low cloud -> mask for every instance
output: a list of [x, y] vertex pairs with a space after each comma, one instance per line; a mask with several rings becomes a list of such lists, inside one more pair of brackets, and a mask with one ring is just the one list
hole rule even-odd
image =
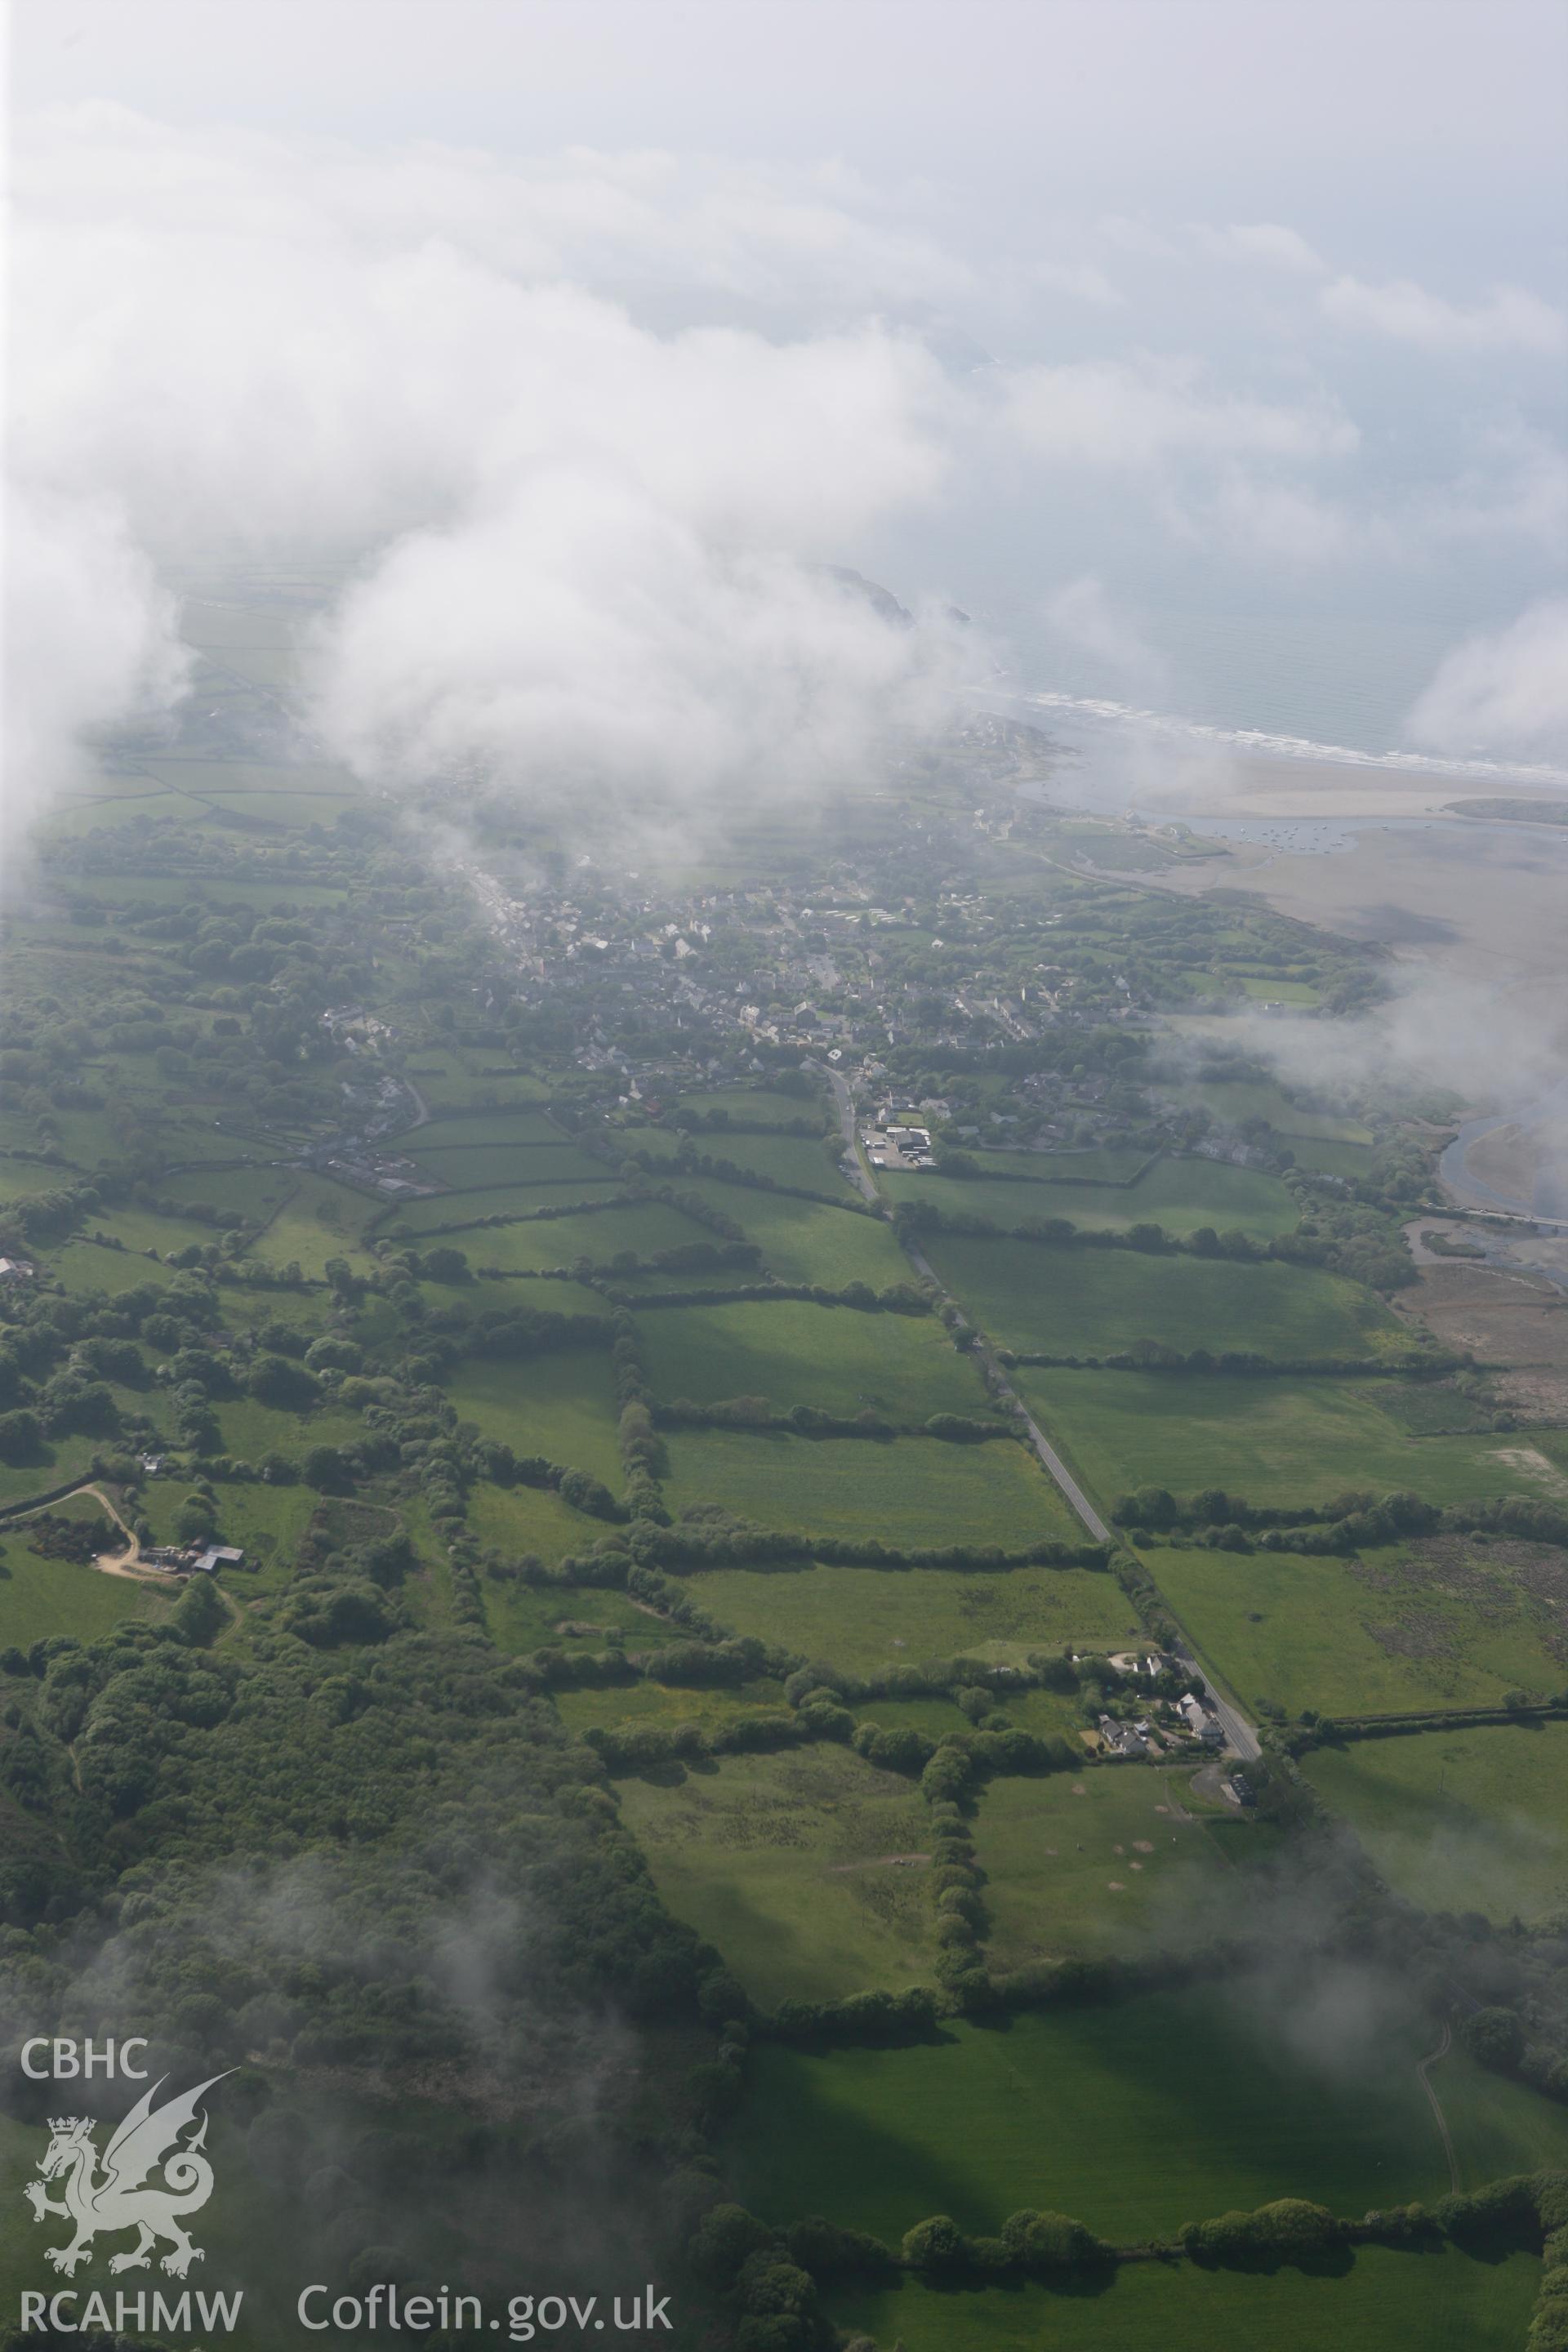
[[828, 797], [873, 761], [889, 730], [935, 722], [969, 656], [963, 640], [939, 626], [902, 630], [883, 620], [861, 593], [791, 556], [728, 545], [683, 513], [627, 481], [565, 467], [534, 469], [449, 528], [408, 535], [349, 593], [313, 647], [313, 721], [340, 755], [364, 776], [406, 788], [461, 779], [560, 813], [588, 796], [634, 825], [787, 795]]
[[1124, 690], [1154, 697], [1168, 688], [1171, 674], [1169, 662], [1115, 604], [1098, 575], [1084, 574], [1061, 587], [1043, 605], [1043, 617], [1049, 635], [1077, 652], [1085, 653], [1114, 673]]
[[1376, 286], [1346, 275], [1321, 289], [1318, 299], [1322, 314], [1337, 325], [1397, 341], [1432, 353], [1488, 354], [1511, 351], [1554, 357], [1568, 349], [1568, 318], [1528, 289], [1508, 285], [1494, 287], [1487, 302], [1468, 307], [1444, 299], [1406, 278]]
[[1328, 266], [1311, 245], [1294, 229], [1279, 224], [1262, 223], [1199, 230], [1201, 240], [1208, 249], [1223, 257], [1252, 263], [1300, 276], [1326, 275]]
[[177, 640], [175, 600], [160, 586], [150, 561], [133, 543], [113, 502], [47, 494], [14, 485], [7, 488], [4, 564], [5, 824], [7, 837], [19, 841], [42, 808], [92, 772], [91, 740], [100, 731], [158, 714], [171, 708], [184, 690], [190, 656]]
[[1568, 598], [1554, 598], [1533, 604], [1505, 629], [1473, 635], [1449, 652], [1409, 715], [1408, 727], [1414, 740], [1447, 752], [1568, 757]]
[[1359, 438], [1353, 424], [1326, 397], [1288, 404], [1232, 394], [1213, 386], [1195, 361], [1145, 352], [1131, 360], [1096, 360], [1019, 370], [1007, 381], [1005, 421], [1027, 451], [1053, 463], [1137, 471], [1183, 457], [1217, 462], [1245, 457], [1305, 462], [1348, 456]]

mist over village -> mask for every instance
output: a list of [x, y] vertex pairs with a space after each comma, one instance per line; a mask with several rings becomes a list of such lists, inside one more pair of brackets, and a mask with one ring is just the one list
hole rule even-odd
[[1553, 0], [532, 0], [12, 1], [0, 916], [0, 2352], [616, 2342], [702, 2352], [1553, 2351], [1568, 2345], [1568, 294], [1563, 274], [1568, 23]]

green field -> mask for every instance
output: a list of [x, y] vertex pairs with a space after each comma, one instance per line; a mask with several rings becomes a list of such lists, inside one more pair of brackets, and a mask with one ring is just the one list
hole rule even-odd
[[68, 1292], [79, 1296], [98, 1290], [114, 1297], [146, 1284], [162, 1285], [173, 1278], [173, 1269], [132, 1250], [116, 1251], [80, 1238], [41, 1251], [41, 1262]]
[[1285, 2269], [1271, 2274], [1147, 2263], [1125, 2264], [1099, 2283], [1055, 2292], [1036, 2284], [964, 2293], [908, 2278], [893, 2289], [829, 2301], [834, 2318], [846, 2329], [868, 2334], [881, 2348], [901, 2344], [907, 2352], [1520, 2352], [1540, 2277], [1540, 2263], [1522, 2252], [1500, 2261], [1478, 2261], [1447, 2245], [1419, 2256], [1377, 2248], [1360, 2249], [1344, 2275]]
[[879, 1173], [879, 1183], [891, 1201], [927, 1199], [951, 1215], [981, 1215], [1005, 1228], [1034, 1219], [1059, 1216], [1089, 1230], [1123, 1229], [1140, 1221], [1155, 1223], [1173, 1234], [1184, 1235], [1205, 1224], [1218, 1231], [1237, 1230], [1262, 1240], [1293, 1230], [1300, 1219], [1297, 1204], [1283, 1182], [1273, 1175], [1195, 1158], [1158, 1160], [1135, 1184], [945, 1179], [934, 1174]]
[[510, 1105], [453, 1117], [437, 1117], [404, 1139], [408, 1151], [422, 1161], [430, 1156], [438, 1160], [484, 1147], [563, 1143], [570, 1140], [561, 1127], [552, 1123], [543, 1104], [527, 1101], [514, 1108]]
[[973, 1832], [992, 1925], [986, 1942], [991, 1964], [1002, 1973], [1061, 1955], [1184, 1948], [1212, 1938], [1216, 1907], [1226, 1903], [1232, 1868], [1199, 1818], [1187, 1810], [1188, 1777], [1127, 1763], [1090, 1769], [1080, 1775], [995, 1780], [987, 1788], [976, 1812]]
[[1384, 1877], [1402, 1895], [1429, 1910], [1480, 1912], [1500, 1925], [1518, 1915], [1529, 1923], [1568, 1914], [1568, 1722], [1549, 1722], [1421, 1733], [1321, 1749], [1303, 1759], [1303, 1771], [1327, 1806], [1351, 1822]]
[[[584, 1469], [616, 1488], [622, 1475], [616, 1438], [616, 1410], [608, 1350], [581, 1349], [567, 1353], [512, 1360], [467, 1360], [445, 1385], [461, 1418], [512, 1447], [519, 1455], [539, 1454], [566, 1466]], [[521, 1303], [529, 1305], [534, 1285], [511, 1286]]]
[[314, 1280], [323, 1279], [327, 1259], [342, 1255], [365, 1272], [367, 1262], [360, 1250], [366, 1229], [384, 1204], [321, 1177], [302, 1173], [292, 1191], [247, 1254], [272, 1265], [298, 1262], [304, 1276]]
[[[474, 1267], [494, 1267], [507, 1272], [542, 1271], [571, 1265], [582, 1257], [602, 1265], [626, 1250], [641, 1255], [689, 1244], [705, 1237], [691, 1221], [659, 1204], [638, 1205], [629, 1202], [586, 1214], [526, 1218], [523, 1222], [457, 1233], [442, 1237], [445, 1244], [461, 1250]], [[532, 1195], [517, 1196], [520, 1209], [537, 1205]], [[746, 1279], [743, 1273], [730, 1279]]]
[[[1002, 2030], [953, 2021], [938, 2044], [812, 2054], [763, 2046], [756, 2054], [756, 2092], [732, 2130], [732, 2157], [739, 2194], [759, 2212], [782, 2221], [819, 2210], [896, 2242], [915, 2219], [944, 2211], [971, 2231], [990, 2231], [1024, 2205], [1069, 2212], [1121, 2244], [1179, 2229], [1191, 2220], [1290, 2195], [1318, 2200], [1342, 2213], [1442, 2194], [1450, 2183], [1443, 2147], [1415, 2068], [1434, 2033], [1392, 1983], [1323, 1962], [1307, 1992], [1238, 1982], [1019, 2015]], [[1568, 2158], [1568, 2113], [1535, 2097], [1510, 2162], [1500, 2163], [1495, 2132], [1478, 2149], [1486, 2168], [1473, 2168], [1462, 2111], [1454, 2126], [1463, 2177], [1470, 2183], [1538, 2162], [1542, 2139]], [[1461, 2105], [1471, 2063], [1452, 2053], [1433, 2074], [1445, 2105]]]
[[925, 1249], [936, 1272], [994, 1340], [1020, 1352], [1105, 1357], [1150, 1339], [1179, 1350], [1244, 1351], [1288, 1360], [1406, 1353], [1407, 1334], [1371, 1291], [1330, 1274], [1273, 1262], [1252, 1264], [1114, 1250], [1047, 1247], [1020, 1243], [933, 1235]]
[[[605, 1636], [612, 1628], [625, 1634], [627, 1652], [647, 1651], [685, 1637], [616, 1590], [539, 1586], [483, 1575], [480, 1581], [489, 1636], [502, 1649], [515, 1653], [557, 1645], [570, 1654], [600, 1652], [608, 1646]], [[623, 1688], [564, 1690], [555, 1695], [563, 1718], [576, 1729], [590, 1723], [616, 1721], [645, 1686], [637, 1683]]]
[[1145, 1483], [1184, 1493], [1216, 1485], [1251, 1499], [1282, 1505], [1320, 1504], [1348, 1489], [1411, 1490], [1439, 1503], [1508, 1493], [1559, 1501], [1568, 1493], [1568, 1481], [1527, 1433], [1413, 1439], [1384, 1407], [1401, 1393], [1377, 1381], [1024, 1370], [1014, 1380], [1045, 1429], [1102, 1501]]
[[[574, 1151], [540, 1153], [507, 1184], [490, 1184], [470, 1191], [455, 1180], [458, 1188], [423, 1199], [400, 1202], [392, 1221], [378, 1229], [379, 1236], [395, 1244], [409, 1239], [417, 1248], [426, 1234], [442, 1234], [442, 1229], [452, 1224], [472, 1224], [487, 1217], [521, 1215], [547, 1203], [601, 1197], [618, 1182], [606, 1167]], [[458, 1234], [449, 1236], [451, 1244], [475, 1253], [479, 1237]]]
[[892, 1546], [944, 1546], [963, 1542], [1019, 1549], [1044, 1539], [1082, 1542], [1084, 1532], [1034, 1456], [1021, 1445], [1003, 1439], [969, 1446], [918, 1437], [882, 1443], [855, 1439], [815, 1441], [782, 1434], [684, 1429], [669, 1434], [666, 1500], [677, 1513], [688, 1505], [713, 1500], [767, 1527], [808, 1533], [879, 1538]]
[[[733, 1685], [668, 1685], [650, 1679], [575, 1689], [563, 1688], [552, 1695], [561, 1719], [578, 1734], [594, 1727], [616, 1727], [654, 1724], [668, 1727], [688, 1723], [713, 1730], [743, 1717], [767, 1716], [787, 1723], [791, 1718], [778, 1678], [762, 1675]], [[627, 1626], [626, 1652], [653, 1649], [683, 1638], [679, 1630], [646, 1617]], [[559, 1644], [568, 1651], [603, 1646], [575, 1636], [562, 1636]], [[662, 1767], [647, 1776], [660, 1785], [679, 1778], [681, 1768], [666, 1772]], [[597, 1594], [592, 1597], [591, 1614], [603, 1622], [611, 1621]], [[707, 1766], [695, 1760], [690, 1769], [702, 1773]]]
[[843, 1748], [818, 1745], [794, 1753], [722, 1759], [669, 1786], [637, 1780], [619, 1783], [623, 1813], [645, 1850], [658, 1889], [670, 1908], [716, 1945], [754, 2000], [768, 2007], [785, 1998], [830, 1999], [877, 1987], [899, 1988], [930, 1980], [931, 1910], [923, 1864], [898, 1864], [889, 1857], [926, 1852], [930, 1824], [927, 1810], [907, 1780], [874, 1769]]
[[990, 1419], [989, 1406], [975, 1367], [954, 1349], [943, 1326], [934, 1316], [910, 1317], [781, 1299], [650, 1311], [641, 1318], [642, 1349], [650, 1388], [661, 1404], [683, 1399], [701, 1405], [740, 1396], [764, 1396], [781, 1412], [804, 1403], [846, 1417], [868, 1409], [898, 1423], [919, 1423], [938, 1412]]
[[[850, 1197], [849, 1186], [837, 1165], [837, 1150], [831, 1157], [825, 1141], [784, 1134], [774, 1137], [744, 1134], [706, 1133], [692, 1139], [698, 1157], [725, 1162], [783, 1186], [795, 1187], [833, 1198]], [[653, 1154], [657, 1172], [678, 1183], [686, 1181], [680, 1171], [672, 1165], [681, 1147], [681, 1139], [674, 1133], [653, 1129], [635, 1131], [626, 1139], [633, 1148]], [[748, 1191], [749, 1187], [725, 1186], [728, 1191]]]
[[799, 1570], [711, 1570], [690, 1580], [694, 1598], [720, 1621], [847, 1671], [862, 1673], [970, 1652], [1006, 1663], [1022, 1663], [1030, 1649], [1058, 1650], [1068, 1643], [1097, 1649], [1130, 1635], [1136, 1624], [1128, 1602], [1111, 1576], [1080, 1569], [1019, 1568], [993, 1574], [920, 1569], [894, 1570], [821, 1565]]
[[484, 1482], [473, 1486], [468, 1500], [468, 1525], [480, 1545], [495, 1547], [510, 1559], [531, 1553], [548, 1561], [588, 1551], [608, 1531], [605, 1522], [574, 1510], [552, 1490], [520, 1486], [504, 1489]]
[[[825, 1125], [827, 1114], [820, 1096], [803, 1097], [783, 1094], [765, 1087], [750, 1088], [741, 1087], [682, 1095], [680, 1106], [707, 1112], [720, 1108], [737, 1122], [786, 1128], [795, 1121], [816, 1119]], [[720, 1149], [725, 1138], [721, 1130], [698, 1138], [700, 1149]]]
[[433, 1113], [476, 1105], [510, 1106], [516, 1103], [544, 1101], [549, 1091], [543, 1083], [529, 1074], [503, 1067], [493, 1052], [474, 1054], [426, 1045], [417, 1048], [405, 1066], [405, 1074]]
[[607, 1175], [609, 1169], [556, 1129], [542, 1124], [542, 1114], [531, 1112], [521, 1115], [530, 1125], [523, 1139], [481, 1142], [476, 1138], [441, 1147], [426, 1147], [426, 1129], [405, 1140], [423, 1181], [437, 1181], [464, 1195], [487, 1188], [558, 1181], [574, 1176], [591, 1178]]
[[701, 1180], [681, 1181], [678, 1189], [694, 1193], [741, 1226], [746, 1237], [763, 1246], [765, 1267], [781, 1281], [841, 1288], [858, 1279], [879, 1289], [910, 1279], [910, 1265], [888, 1223], [879, 1219], [795, 1198]]
[[0, 1531], [0, 1647], [27, 1648], [35, 1642], [53, 1634], [68, 1634], [84, 1643], [98, 1639], [125, 1617], [153, 1617], [165, 1610], [181, 1588], [171, 1583], [168, 1593], [139, 1579], [114, 1575], [62, 1559], [41, 1558], [28, 1548], [24, 1527], [10, 1526]]
[[[1372, 1132], [1365, 1125], [1351, 1118], [1303, 1109], [1289, 1100], [1278, 1086], [1267, 1080], [1202, 1080], [1163, 1090], [1180, 1104], [1202, 1104], [1221, 1125], [1237, 1128], [1246, 1119], [1260, 1118], [1293, 1144], [1310, 1139], [1367, 1147], [1373, 1142]], [[1268, 993], [1270, 984], [1264, 983], [1263, 992]]]
[[1267, 1696], [1293, 1713], [1310, 1706], [1328, 1715], [1409, 1710], [1441, 1705], [1497, 1705], [1511, 1687], [1547, 1696], [1563, 1685], [1558, 1605], [1537, 1598], [1508, 1568], [1494, 1565], [1485, 1550], [1442, 1540], [1441, 1559], [1419, 1543], [1378, 1549], [1354, 1560], [1258, 1551], [1248, 1555], [1185, 1547], [1150, 1549], [1148, 1566], [1201, 1654], [1245, 1701]]

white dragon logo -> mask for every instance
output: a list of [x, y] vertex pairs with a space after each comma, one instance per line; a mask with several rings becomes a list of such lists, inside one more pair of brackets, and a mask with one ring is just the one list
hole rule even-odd
[[[180, 2147], [177, 2136], [196, 2118], [201, 2099], [224, 2075], [218, 2075], [153, 2110], [153, 2101], [166, 2076], [153, 2084], [119, 2125], [103, 2154], [103, 2176], [98, 2177], [99, 2151], [93, 2144], [94, 2117], [50, 2118], [50, 2143], [37, 2168], [41, 2179], [27, 2182], [22, 2192], [38, 2222], [52, 2214], [73, 2221], [76, 2234], [68, 2245], [46, 2249], [46, 2260], [69, 2276], [90, 2255], [94, 2235], [137, 2229], [139, 2241], [132, 2249], [110, 2258], [110, 2273], [148, 2267], [155, 2244], [166, 2239], [172, 2247], [160, 2264], [164, 2272], [182, 2278], [204, 2251], [193, 2244], [181, 2221], [205, 2203], [215, 2184], [212, 2166], [203, 2150], [207, 2127], [205, 2112], [194, 2137]], [[48, 2200], [42, 2184], [64, 2175], [64, 2201]], [[161, 2165], [164, 2187], [144, 2185]]]

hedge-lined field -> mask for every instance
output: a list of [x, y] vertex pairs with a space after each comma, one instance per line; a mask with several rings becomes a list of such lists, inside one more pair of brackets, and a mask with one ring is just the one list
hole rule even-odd
[[1444, 2243], [1418, 2256], [1378, 2247], [1361, 2248], [1344, 2275], [1285, 2268], [1270, 2273], [1135, 2264], [1055, 2291], [1034, 2284], [963, 2294], [911, 2276], [889, 2290], [832, 2298], [832, 2315], [847, 2331], [869, 2334], [880, 2347], [901, 2343], [908, 2352], [1217, 2352], [1217, 2347], [1273, 2352], [1520, 2352], [1539, 2280], [1540, 2263], [1522, 2252], [1500, 2260], [1477, 2260]]
[[910, 1264], [888, 1223], [817, 1202], [760, 1190], [676, 1176], [670, 1179], [679, 1192], [693, 1193], [742, 1228], [746, 1237], [762, 1244], [765, 1267], [782, 1282], [816, 1284], [839, 1289], [855, 1281], [865, 1281], [877, 1290], [910, 1278]]
[[[736, 2174], [753, 2209], [783, 2220], [819, 2210], [896, 2242], [915, 2219], [943, 2211], [969, 2231], [993, 2231], [1021, 2205], [1070, 2212], [1118, 2243], [1178, 2230], [1193, 2219], [1293, 2195], [1357, 2216], [1377, 2204], [1435, 2200], [1449, 2188], [1447, 2162], [1415, 2066], [1434, 2042], [1430, 2022], [1354, 1969], [1326, 1962], [1292, 1995], [1263, 1983], [1145, 1994], [1101, 2006], [1068, 2005], [1015, 2017], [1003, 2030], [954, 2021], [937, 2042], [890, 2050], [846, 2049], [821, 2054], [769, 2047], [757, 2053], [758, 2090], [732, 2134]], [[1547, 2138], [1568, 2158], [1568, 2112], [1534, 2098]], [[1473, 2066], [1455, 2052], [1436, 2074], [1446, 2105]], [[1520, 2139], [1506, 2171], [1538, 2160]]]
[[1501, 1925], [1517, 1915], [1529, 1922], [1568, 1909], [1568, 1722], [1549, 1722], [1433, 1731], [1320, 1749], [1302, 1760], [1305, 1775], [1326, 1804], [1352, 1824], [1384, 1877], [1400, 1895], [1429, 1910], [1478, 1911]]
[[989, 1419], [988, 1402], [974, 1365], [957, 1352], [939, 1319], [797, 1301], [749, 1301], [650, 1312], [642, 1320], [642, 1349], [650, 1389], [661, 1404], [683, 1398], [700, 1404], [742, 1396], [766, 1396], [779, 1412], [805, 1403], [847, 1418], [867, 1409], [894, 1422], [920, 1422], [939, 1413]]
[[1244, 1351], [1280, 1360], [1371, 1357], [1389, 1349], [1406, 1352], [1407, 1336], [1373, 1293], [1330, 1273], [1276, 1262], [1255, 1263], [936, 1235], [925, 1246], [938, 1274], [995, 1342], [1022, 1352], [1106, 1357], [1150, 1339], [1179, 1350]]
[[1328, 1715], [1496, 1704], [1513, 1687], [1544, 1697], [1563, 1685], [1556, 1608], [1535, 1598], [1508, 1568], [1490, 1565], [1488, 1548], [1469, 1548], [1461, 1561], [1438, 1566], [1419, 1542], [1370, 1551], [1358, 1559], [1179, 1548], [1150, 1549], [1147, 1562], [1194, 1641], [1245, 1702], [1270, 1698], [1293, 1715], [1308, 1706]]
[[1061, 1956], [1188, 1947], [1211, 1940], [1226, 1898], [1229, 1864], [1185, 1804], [1190, 1777], [1129, 1764], [1038, 1780], [1001, 1779], [987, 1786], [975, 1815], [973, 1836], [991, 1924], [984, 1939], [993, 1968], [1005, 1973]]
[[771, 2007], [784, 1998], [833, 1999], [872, 1988], [897, 1990], [931, 1980], [932, 1909], [925, 1864], [899, 1864], [889, 1857], [929, 1852], [930, 1813], [906, 1779], [877, 1769], [846, 1748], [827, 1745], [787, 1754], [726, 1758], [668, 1786], [632, 1780], [618, 1784], [623, 1813], [644, 1848], [659, 1891], [672, 1910], [716, 1944], [755, 2000]]
[[895, 1547], [992, 1543], [1020, 1549], [1040, 1540], [1082, 1541], [1083, 1530], [1036, 1459], [1023, 1445], [1003, 1441], [970, 1445], [911, 1437], [890, 1442], [806, 1438], [710, 1430], [680, 1430], [669, 1434], [666, 1498], [673, 1508], [711, 1500], [770, 1528], [858, 1538], [876, 1537]]
[[[689, 1580], [694, 1598], [720, 1621], [846, 1670], [868, 1673], [971, 1652], [1005, 1663], [1021, 1663], [1030, 1649], [1059, 1650], [1068, 1643], [1091, 1649], [1121, 1644], [1137, 1625], [1129, 1603], [1111, 1576], [1079, 1569], [1023, 1568], [994, 1572], [816, 1566], [781, 1570], [715, 1570]], [[1021, 1727], [1037, 1728], [1021, 1710], [1015, 1716]]]
[[1316, 1505], [1347, 1489], [1411, 1490], [1438, 1503], [1506, 1493], [1554, 1501], [1568, 1498], [1568, 1481], [1532, 1443], [1532, 1433], [1412, 1438], [1385, 1408], [1400, 1395], [1375, 1381], [1022, 1370], [1014, 1378], [1043, 1425], [1101, 1498], [1149, 1483], [1189, 1492], [1213, 1484], [1270, 1503]]
[[[607, 1351], [581, 1349], [545, 1357], [504, 1360], [468, 1360], [448, 1380], [447, 1391], [463, 1420], [474, 1423], [482, 1433], [506, 1443], [518, 1455], [539, 1455], [565, 1466], [584, 1469], [614, 1487], [621, 1481], [614, 1384]], [[514, 1286], [530, 1305], [534, 1285]]]
[[[973, 1180], [946, 1179], [935, 1173], [879, 1172], [878, 1181], [891, 1202], [929, 1200], [950, 1215], [984, 1215], [1004, 1228], [1043, 1217], [1060, 1216], [1088, 1229], [1113, 1230], [1150, 1222], [1179, 1236], [1204, 1226], [1241, 1231], [1260, 1241], [1295, 1229], [1300, 1212], [1286, 1185], [1277, 1176], [1198, 1158], [1160, 1159], [1135, 1183], [1066, 1181], [1074, 1162], [1066, 1159], [1055, 1167], [1042, 1155], [1038, 1177], [1056, 1176], [1056, 1181], [1027, 1181], [1027, 1177]], [[1033, 1175], [1035, 1155], [1027, 1155], [1026, 1168]], [[987, 1154], [980, 1164], [988, 1168], [994, 1163]], [[1023, 1162], [1024, 1155], [1008, 1155], [1009, 1160]]]

